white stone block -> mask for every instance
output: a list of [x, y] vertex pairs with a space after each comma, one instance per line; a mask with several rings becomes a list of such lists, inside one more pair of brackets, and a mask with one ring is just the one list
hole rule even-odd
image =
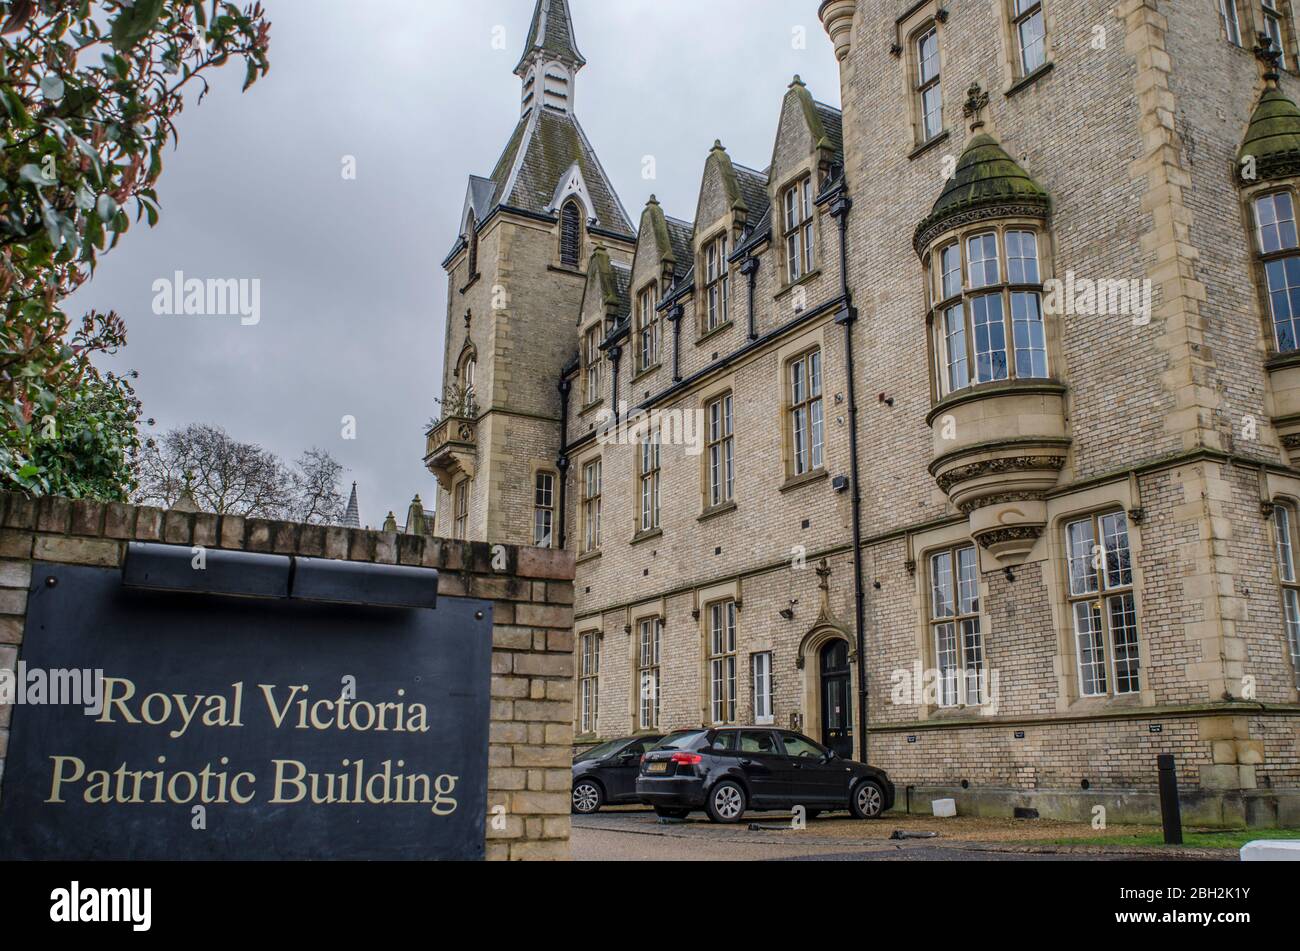
[[1242, 861], [1287, 861], [1300, 862], [1300, 840], [1259, 840], [1248, 843], [1240, 849], [1240, 857]]
[[957, 814], [955, 799], [941, 799], [932, 801], [933, 816], [941, 818], [948, 818], [955, 817]]

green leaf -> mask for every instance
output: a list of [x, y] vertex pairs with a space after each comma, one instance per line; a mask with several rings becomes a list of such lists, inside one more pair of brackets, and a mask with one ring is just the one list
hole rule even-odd
[[112, 24], [111, 37], [113, 47], [120, 52], [128, 51], [149, 34], [157, 23], [164, 6], [164, 0], [136, 0], [132, 6], [123, 10]]

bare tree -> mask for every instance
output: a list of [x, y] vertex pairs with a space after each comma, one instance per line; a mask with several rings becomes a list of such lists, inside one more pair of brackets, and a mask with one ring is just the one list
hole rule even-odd
[[200, 510], [238, 516], [296, 520], [325, 524], [339, 522], [344, 506], [339, 482], [344, 468], [324, 450], [312, 449], [301, 456], [295, 467], [286, 466], [276, 455], [256, 445], [237, 441], [221, 427], [193, 423], [147, 443], [140, 462], [138, 502], [171, 509], [188, 488]]
[[342, 493], [341, 479], [345, 469], [326, 451], [314, 447], [301, 455], [296, 463], [296, 468], [291, 474], [292, 498], [288, 516], [291, 520], [306, 523], [336, 525], [341, 523], [345, 513], [345, 503]]

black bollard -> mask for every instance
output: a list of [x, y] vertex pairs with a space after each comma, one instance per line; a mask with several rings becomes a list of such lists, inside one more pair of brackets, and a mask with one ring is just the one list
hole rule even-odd
[[1167, 845], [1183, 845], [1181, 817], [1175, 761], [1173, 754], [1161, 754], [1157, 756], [1159, 784], [1159, 791], [1164, 839]]

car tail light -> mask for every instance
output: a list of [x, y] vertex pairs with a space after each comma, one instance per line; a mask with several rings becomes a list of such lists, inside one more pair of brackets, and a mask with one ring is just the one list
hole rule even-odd
[[676, 752], [670, 758], [671, 762], [679, 764], [688, 765], [692, 766], [700, 763], [703, 757], [699, 754], [694, 753]]

